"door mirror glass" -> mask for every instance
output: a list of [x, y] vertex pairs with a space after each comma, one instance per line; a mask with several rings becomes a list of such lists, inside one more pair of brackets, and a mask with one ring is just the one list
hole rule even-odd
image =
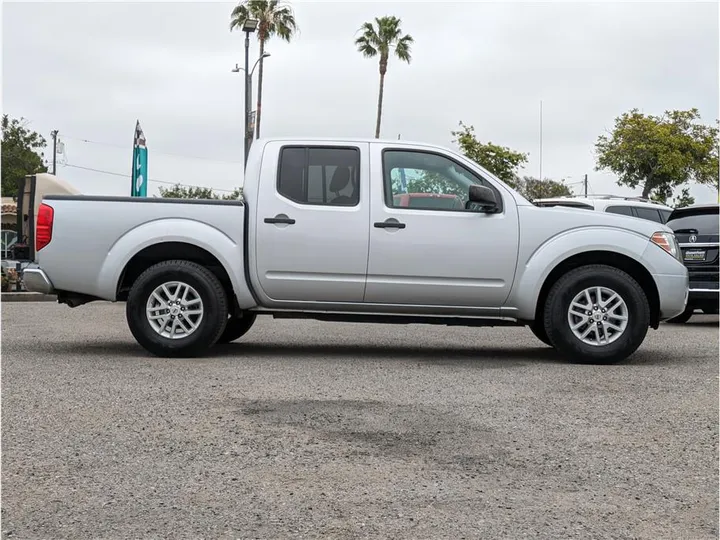
[[471, 185], [469, 188], [469, 200], [466, 206], [467, 209], [482, 212], [487, 212], [489, 213], [497, 211], [497, 201], [494, 192], [488, 187], [480, 185]]

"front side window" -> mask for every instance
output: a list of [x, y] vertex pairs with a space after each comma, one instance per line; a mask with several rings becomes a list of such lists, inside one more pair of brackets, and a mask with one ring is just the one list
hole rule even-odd
[[383, 163], [386, 204], [390, 207], [453, 211], [464, 211], [469, 198], [469, 187], [474, 184], [489, 187], [494, 191], [499, 208], [502, 209], [502, 198], [496, 188], [483, 179], [449, 158], [436, 154], [419, 151], [399, 150], [385, 150], [383, 154]]
[[294, 147], [282, 147], [280, 154], [277, 189], [282, 196], [300, 204], [334, 206], [356, 206], [359, 202], [359, 181], [360, 153], [358, 148], [322, 147]]

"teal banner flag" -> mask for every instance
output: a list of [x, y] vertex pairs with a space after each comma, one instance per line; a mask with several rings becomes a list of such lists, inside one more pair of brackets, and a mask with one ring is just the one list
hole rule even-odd
[[148, 169], [148, 151], [146, 145], [146, 140], [138, 119], [136, 124], [133, 147], [133, 160], [132, 175], [131, 196], [136, 197], [147, 197]]

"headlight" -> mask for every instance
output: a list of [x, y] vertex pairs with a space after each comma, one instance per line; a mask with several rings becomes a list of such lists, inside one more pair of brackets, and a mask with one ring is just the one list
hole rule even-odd
[[666, 232], [656, 232], [651, 236], [651, 241], [671, 255], [679, 261], [682, 262], [681, 250], [674, 234]]

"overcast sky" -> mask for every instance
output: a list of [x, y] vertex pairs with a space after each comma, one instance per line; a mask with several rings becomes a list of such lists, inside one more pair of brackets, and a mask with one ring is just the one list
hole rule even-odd
[[[362, 22], [387, 14], [401, 17], [403, 30], [416, 38], [411, 66], [392, 59], [386, 79], [382, 136], [453, 146], [451, 132], [461, 120], [476, 127], [478, 138], [530, 153], [525, 174], [539, 175], [540, 105], [543, 101], [543, 176], [579, 183], [587, 172], [593, 193], [633, 193], [615, 185], [613, 175], [594, 171], [594, 143], [618, 115], [636, 106], [648, 114], [697, 107], [706, 123], [713, 123], [719, 116], [718, 3], [587, 3], [293, 2], [300, 33], [290, 45], [274, 38], [266, 47], [273, 55], [265, 61], [262, 136], [373, 136], [378, 86], [378, 62], [361, 57], [352, 42]], [[242, 183], [243, 77], [230, 69], [243, 61], [243, 34], [227, 30], [233, 3], [3, 3], [3, 112], [24, 117], [49, 140], [51, 129], [58, 129], [66, 151], [57, 173], [85, 193], [130, 195], [129, 169], [135, 120], [139, 118], [148, 142], [150, 179], [231, 190]], [[699, 201], [715, 201], [718, 192], [701, 186], [692, 190]], [[112, 171], [115, 175], [86, 171], [69, 165]], [[257, 57], [257, 41], [251, 41], [251, 57]], [[149, 193], [156, 193], [159, 183], [151, 183]]]

